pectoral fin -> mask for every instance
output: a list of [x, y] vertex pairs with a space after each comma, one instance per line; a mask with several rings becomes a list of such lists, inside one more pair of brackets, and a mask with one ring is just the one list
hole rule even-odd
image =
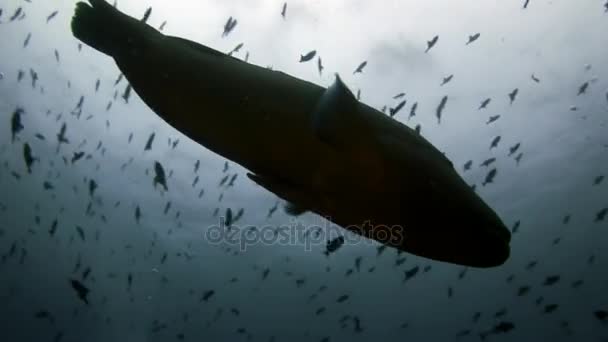
[[285, 211], [290, 215], [297, 216], [302, 214], [308, 211], [313, 202], [313, 195], [303, 187], [297, 185], [278, 178], [258, 175], [250, 173], [246, 173], [249, 178], [256, 183], [281, 198], [289, 202], [285, 207]]

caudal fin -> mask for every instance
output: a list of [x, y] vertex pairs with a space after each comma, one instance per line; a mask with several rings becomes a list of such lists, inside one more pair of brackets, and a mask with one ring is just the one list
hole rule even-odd
[[88, 0], [89, 3], [79, 1], [76, 5], [75, 13], [72, 19], [71, 28], [74, 36], [84, 43], [101, 52], [111, 56], [114, 56], [131, 42], [135, 42], [141, 35], [140, 34], [146, 31], [146, 25], [122, 13], [104, 0]]

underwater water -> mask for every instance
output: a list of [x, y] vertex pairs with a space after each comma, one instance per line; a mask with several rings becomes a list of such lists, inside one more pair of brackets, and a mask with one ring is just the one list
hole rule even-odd
[[[350, 236], [345, 244], [326, 256], [327, 229], [329, 222], [309, 212], [295, 218], [283, 210], [285, 202], [248, 179], [244, 168], [205, 149], [168, 125], [131, 92], [112, 59], [79, 42], [69, 30], [75, 1], [1, 0], [0, 5], [0, 313], [3, 341], [440, 341], [452, 340], [533, 341], [608, 341], [608, 216], [608, 133], [608, 38], [608, 5], [598, 0], [572, 1], [516, 1], [289, 1], [282, 17], [283, 1], [118, 0], [118, 9], [139, 19], [152, 6], [147, 23], [167, 34], [187, 38], [227, 53], [244, 43], [232, 56], [327, 87], [338, 73], [361, 101], [375, 108], [394, 108], [407, 100], [393, 118], [416, 128], [451, 160], [464, 179], [492, 206], [512, 231], [511, 256], [504, 265], [486, 269], [467, 268], [398, 252], [334, 227], [330, 232]], [[234, 239], [212, 235], [229, 209], [238, 227]], [[167, 190], [154, 184], [155, 162], [161, 163], [167, 175]], [[449, 96], [439, 125], [435, 110], [444, 96]], [[296, 236], [286, 227], [295, 222], [307, 228]], [[24, 158], [25, 143], [32, 152], [31, 173]], [[238, 20], [232, 30], [223, 31], [229, 17]], [[315, 57], [302, 63], [300, 57], [315, 49]], [[482, 186], [492, 168], [497, 171], [493, 181]], [[427, 53], [426, 42], [439, 37]]]

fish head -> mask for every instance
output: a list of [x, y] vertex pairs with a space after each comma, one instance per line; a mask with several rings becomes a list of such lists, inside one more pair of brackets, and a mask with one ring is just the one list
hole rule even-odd
[[453, 164], [440, 152], [429, 144], [409, 152], [406, 165], [399, 169], [403, 181], [396, 191], [399, 204], [397, 210], [399, 211], [398, 220], [403, 226], [404, 232], [401, 245], [396, 247], [415, 254], [437, 260], [474, 267], [492, 267], [501, 265], [508, 259], [510, 252], [509, 244], [511, 233], [496, 213], [462, 178], [454, 168]]

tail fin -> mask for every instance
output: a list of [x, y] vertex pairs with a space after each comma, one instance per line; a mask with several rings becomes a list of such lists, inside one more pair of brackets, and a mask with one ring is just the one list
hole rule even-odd
[[128, 44], [136, 41], [140, 34], [146, 31], [147, 26], [139, 21], [122, 13], [104, 0], [88, 0], [90, 4], [83, 2], [77, 2], [76, 9], [71, 24], [71, 28], [74, 36], [81, 41], [91, 47], [107, 55], [114, 56]]

